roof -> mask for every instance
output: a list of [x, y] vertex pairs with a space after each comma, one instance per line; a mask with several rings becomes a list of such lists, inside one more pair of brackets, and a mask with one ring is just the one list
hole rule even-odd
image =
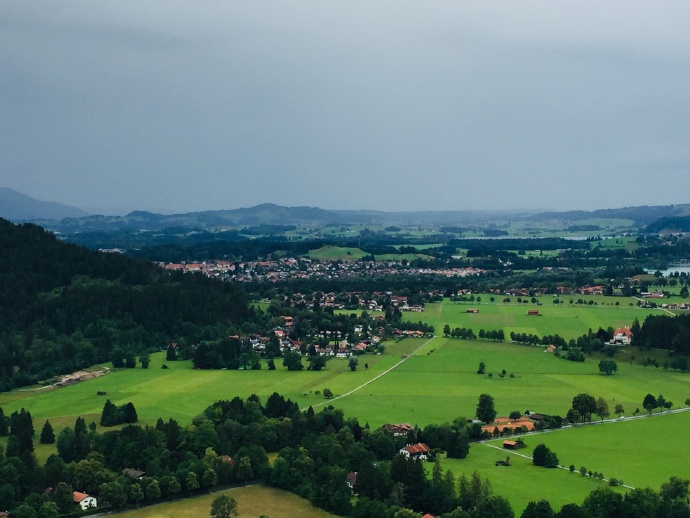
[[138, 470], [130, 468], [126, 468], [122, 470], [122, 474], [129, 477], [133, 479], [137, 479], [143, 476], [144, 476], [145, 472], [143, 471]]
[[350, 485], [354, 487], [357, 477], [357, 472], [349, 472], [347, 476], [347, 481]]
[[228, 455], [222, 455], [218, 458], [223, 462], [229, 464], [233, 467], [236, 463], [234, 459]]
[[403, 449], [412, 455], [418, 454], [422, 454], [430, 452], [432, 450], [424, 443], [417, 443], [419, 444], [409, 445], [404, 447]]
[[633, 334], [627, 326], [625, 326], [615, 330], [614, 336], [616, 335], [623, 334], [631, 338]]
[[73, 493], [73, 502], [78, 503], [91, 496], [87, 494], [75, 491]]
[[516, 446], [518, 442], [509, 440], [504, 440], [502, 444], [504, 445], [502, 446]]

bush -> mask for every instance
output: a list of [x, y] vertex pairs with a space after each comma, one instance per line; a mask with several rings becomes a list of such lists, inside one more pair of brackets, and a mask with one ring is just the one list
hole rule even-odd
[[323, 393], [324, 397], [328, 399], [332, 398], [333, 396], [333, 394], [331, 390], [327, 388], [324, 388]]

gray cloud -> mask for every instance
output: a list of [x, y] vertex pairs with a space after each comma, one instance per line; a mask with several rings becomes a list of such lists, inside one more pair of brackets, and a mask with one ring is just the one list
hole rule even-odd
[[[0, 84], [0, 184], [40, 198], [81, 206], [177, 211], [231, 208], [269, 201], [289, 205], [391, 210], [544, 207], [569, 209], [686, 202], [690, 178], [686, 148], [690, 110], [686, 98], [690, 81], [688, 20], [690, 6], [680, 2], [523, 2], [347, 2], [133, 2], [48, 1], [0, 2]], [[646, 188], [660, 176], [672, 178], [675, 189]], [[639, 185], [620, 199], [621, 187]]]

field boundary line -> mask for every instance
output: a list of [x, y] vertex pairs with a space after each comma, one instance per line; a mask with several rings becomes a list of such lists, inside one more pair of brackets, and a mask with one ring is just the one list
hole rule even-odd
[[[493, 448], [502, 452], [506, 452], [510, 455], [516, 455], [523, 458], [533, 461], [532, 457], [524, 454], [518, 453], [513, 450], [509, 451], [497, 446], [482, 441], [479, 443], [488, 447]], [[576, 471], [571, 472], [569, 468], [561, 465], [557, 465], [556, 467], [574, 474], [577, 473], [579, 474], [579, 471], [575, 470]], [[618, 487], [624, 487], [628, 489], [634, 489], [636, 487], [625, 484], [618, 484]], [[603, 478], [599, 480], [601, 480], [605, 482], [609, 482], [609, 479]]]
[[[312, 405], [309, 405], [313, 408], [322, 406], [350, 395], [379, 379], [393, 370], [415, 355], [424, 347], [438, 336], [434, 336], [426, 341], [416, 349], [398, 362], [373, 378], [358, 386], [346, 393], [323, 402]], [[306, 408], [301, 409], [306, 411]]]
[[[583, 426], [597, 426], [608, 424], [629, 422], [640, 419], [646, 419], [687, 412], [690, 411], [688, 407], [682, 408], [670, 409], [665, 412], [647, 414], [643, 414], [627, 417], [623, 419], [617, 418], [606, 419], [601, 421], [590, 422]], [[514, 434], [506, 437], [514, 437], [537, 436], [543, 434], [579, 428], [584, 425], [576, 426], [571, 424], [560, 428], [548, 429], [540, 431], [533, 431], [523, 434]], [[522, 457], [532, 461], [532, 457], [524, 454], [518, 453], [513, 450], [508, 451], [501, 447], [489, 443], [488, 441], [499, 440], [501, 438], [493, 438], [475, 442], [479, 444], [504, 452]], [[618, 486], [630, 489], [636, 488], [627, 484], [618, 484]], [[565, 466], [559, 465], [557, 467], [570, 472], [569, 468]], [[608, 478], [602, 478], [603, 481], [610, 482]]]

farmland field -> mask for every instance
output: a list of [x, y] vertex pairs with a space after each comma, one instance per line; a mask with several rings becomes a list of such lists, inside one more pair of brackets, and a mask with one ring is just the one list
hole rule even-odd
[[258, 485], [233, 489], [193, 498], [150, 506], [117, 514], [124, 518], [184, 518], [192, 516], [209, 516], [212, 500], [223, 493], [237, 500], [239, 517], [250, 517], [254, 518], [264, 515], [274, 518], [289, 518], [297, 516], [308, 518], [325, 518], [335, 516], [314, 506], [308, 501], [288, 492], [263, 486]]
[[[434, 325], [437, 333], [441, 333], [444, 325], [449, 324], [451, 328], [458, 327], [472, 328], [477, 334], [479, 329], [492, 330], [503, 329], [507, 338], [512, 330], [517, 333], [536, 334], [540, 336], [557, 334], [565, 339], [576, 338], [586, 333], [591, 329], [596, 332], [599, 327], [605, 328], [632, 324], [633, 320], [637, 317], [641, 323], [648, 314], [666, 314], [662, 309], [643, 309], [629, 305], [634, 299], [627, 297], [589, 297], [570, 295], [561, 298], [566, 304], [553, 304], [553, 297], [538, 297], [538, 301], [542, 302], [541, 307], [531, 303], [523, 304], [517, 303], [517, 297], [509, 297], [512, 303], [503, 303], [504, 296], [495, 295], [496, 302], [489, 303], [491, 295], [480, 294], [481, 302], [451, 302], [446, 300], [442, 303], [427, 304], [423, 313], [408, 314], [407, 319], [414, 321], [421, 321]], [[575, 302], [580, 298], [587, 302], [591, 300], [597, 304], [567, 304], [572, 298]], [[528, 316], [527, 311], [537, 309], [542, 316]], [[480, 312], [476, 314], [466, 313], [468, 308], [477, 308]]]
[[[509, 500], [517, 517], [531, 500], [548, 499], [554, 509], [558, 509], [567, 503], [581, 503], [591, 491], [606, 484], [593, 478], [585, 477], [558, 469], [548, 469], [534, 466], [531, 461], [505, 451], [501, 451], [482, 444], [472, 444], [469, 456], [465, 459], [442, 459], [442, 468], [452, 471], [457, 478], [462, 474], [469, 478], [475, 470], [482, 478], [490, 479], [494, 493], [503, 496]], [[511, 466], [495, 466], [495, 460], [510, 458]], [[526, 439], [526, 443], [537, 445], [541, 440], [541, 436], [532, 436]]]
[[[690, 396], [690, 375], [638, 364], [643, 354], [663, 360], [666, 352], [623, 349], [614, 356], [619, 371], [610, 377], [598, 373], [598, 357], [594, 356], [582, 363], [570, 362], [553, 356], [542, 348], [478, 340], [468, 341], [437, 336], [431, 339], [408, 339], [386, 342], [386, 352], [381, 355], [363, 355], [357, 372], [350, 371], [345, 360], [332, 359], [324, 371], [287, 372], [281, 365], [274, 371], [224, 371], [194, 370], [189, 361], [167, 362], [169, 369], [162, 369], [165, 353], [155, 353], [149, 369], [122, 369], [93, 380], [60, 389], [1, 393], [0, 400], [6, 415], [25, 406], [32, 413], [36, 430], [49, 418], [57, 432], [80, 416], [98, 422], [106, 397], [118, 405], [133, 401], [142, 424], [153, 424], [158, 417], [175, 418], [184, 425], [214, 401], [258, 394], [264, 401], [274, 390], [298, 402], [301, 408], [331, 404], [375, 428], [387, 422], [408, 422], [422, 426], [450, 421], [459, 416], [473, 417], [479, 394], [492, 394], [499, 416], [515, 410], [565, 415], [575, 395], [584, 392], [607, 400], [611, 409], [620, 402], [629, 416], [639, 406], [646, 393], [661, 394], [678, 405]], [[664, 437], [663, 445], [648, 447], [654, 438], [667, 433], [679, 442], [690, 418], [690, 412], [679, 415], [553, 432], [527, 438], [530, 447], [543, 440], [559, 455], [561, 464], [581, 466], [623, 479], [630, 485], [656, 487], [671, 475], [690, 476], [682, 464], [683, 456], [672, 454], [683, 446]], [[543, 335], [557, 332], [568, 339], [593, 329], [630, 323], [636, 315], [641, 320], [653, 310], [610, 306], [536, 306], [532, 304], [458, 304], [446, 302], [428, 305], [424, 313], [405, 314], [407, 318], [432, 323], [440, 333], [444, 323], [457, 327], [513, 330]], [[475, 443], [467, 460], [444, 460], [444, 467], [469, 474], [476, 469], [491, 480], [497, 494], [508, 496], [518, 513], [528, 501], [548, 496], [555, 505], [581, 500], [599, 482], [562, 471], [535, 468], [527, 461], [515, 461], [513, 466], [502, 470], [492, 464], [503, 453]], [[38, 458], [42, 461], [55, 451], [53, 446], [36, 445]], [[327, 400], [319, 393], [328, 387], [337, 397], [361, 388], [341, 399]], [[526, 316], [527, 308], [539, 307], [543, 317]], [[487, 371], [483, 376], [476, 373], [480, 361], [485, 363]], [[480, 308], [480, 314], [465, 313], [469, 306]], [[97, 396], [97, 391], [107, 391], [107, 397]]]
[[656, 411], [654, 416], [605, 423], [600, 425], [573, 428], [526, 437], [525, 441], [534, 446], [541, 442], [545, 444], [557, 454], [561, 465], [575, 465], [577, 470], [583, 465], [590, 470], [602, 472], [607, 478], [614, 477], [633, 487], [650, 487], [657, 490], [672, 475], [690, 479], [690, 467], [683, 452], [687, 451], [687, 430], [690, 425], [690, 412], [684, 412], [660, 415]]

